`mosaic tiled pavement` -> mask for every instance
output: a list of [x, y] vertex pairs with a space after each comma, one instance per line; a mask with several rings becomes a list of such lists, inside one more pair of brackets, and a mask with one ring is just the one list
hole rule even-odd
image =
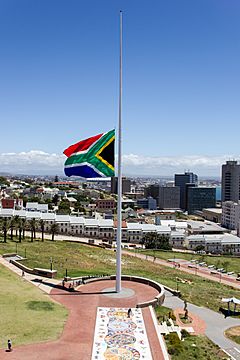
[[132, 308], [132, 315], [128, 319], [128, 309], [124, 308], [112, 308], [98, 307], [96, 321], [95, 332], [92, 355], [92, 360], [151, 360], [152, 358], [143, 318], [141, 309]]

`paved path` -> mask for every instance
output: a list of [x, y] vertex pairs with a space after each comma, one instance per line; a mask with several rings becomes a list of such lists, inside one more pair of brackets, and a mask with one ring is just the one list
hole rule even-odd
[[131, 359], [135, 356], [144, 359], [152, 360], [152, 358], [147, 335], [141, 309], [139, 308], [131, 308], [131, 314], [128, 314], [128, 308], [98, 307], [97, 312], [94, 341], [93, 344], [92, 360], [109, 358], [122, 357]]
[[[215, 312], [209, 309], [203, 307], [199, 307], [195, 305], [188, 303], [188, 309], [191, 313], [195, 314], [205, 321], [206, 325], [206, 334], [210, 340], [211, 340], [221, 348], [235, 359], [238, 360], [240, 359], [240, 345], [237, 344], [228, 339], [224, 335], [224, 331], [231, 327], [236, 326], [240, 326], [240, 319], [232, 318], [230, 317], [226, 318], [221, 314]], [[170, 292], [166, 291], [166, 295], [164, 305], [174, 310], [180, 308], [184, 308], [184, 302], [179, 297], [173, 296]]]
[[[220, 282], [224, 284], [235, 288], [240, 290], [240, 282], [236, 281], [236, 279], [230, 276], [222, 274], [210, 274], [205, 270], [202, 268], [198, 268], [197, 271], [194, 269], [190, 268], [185, 264], [186, 265], [182, 264], [180, 268], [177, 268], [178, 271], [180, 271], [194, 275], [196, 275], [216, 282]], [[125, 255], [127, 255], [135, 257], [152, 262], [153, 262], [160, 265], [165, 266], [172, 268], [174, 267], [174, 264], [171, 262], [157, 258], [154, 261], [154, 257], [152, 256], [147, 255], [139, 253], [132, 252], [125, 250], [121, 252]]]
[[176, 317], [176, 322], [181, 328], [185, 328], [188, 329], [189, 327], [193, 329], [195, 335], [205, 334], [206, 330], [206, 323], [197, 315], [195, 313], [189, 312], [188, 315], [191, 319], [191, 323], [190, 324], [186, 324], [182, 323], [181, 319], [180, 319], [179, 315], [184, 315], [185, 313], [184, 309], [183, 308], [178, 308], [174, 309], [174, 313]]
[[[122, 286], [127, 289], [131, 289], [135, 292], [131, 296], [124, 298], [113, 298], [102, 293], [103, 289], [115, 286], [115, 281], [102, 281], [82, 285], [78, 288], [78, 292], [69, 292], [63, 289], [55, 288], [52, 289], [50, 295], [54, 300], [62, 304], [69, 309], [69, 315], [61, 337], [56, 341], [16, 347], [10, 354], [3, 349], [0, 350], [0, 359], [3, 360], [9, 359], [14, 360], [40, 360], [44, 359], [49, 360], [91, 360], [92, 346], [93, 342], [97, 307], [119, 307], [134, 308], [137, 303], [147, 301], [153, 298], [157, 295], [157, 291], [153, 288], [146, 285], [135, 282], [123, 281]], [[151, 313], [149, 308], [146, 308], [142, 311], [150, 346], [153, 360], [163, 360], [164, 358], [159, 340]], [[51, 284], [52, 279], [47, 279], [43, 285], [47, 286]], [[12, 269], [13, 264], [8, 266], [4, 260], [4, 265]]]
[[[60, 283], [60, 281], [55, 279], [48, 279], [48, 286], [46, 283], [43, 282], [47, 279], [45, 278], [45, 277], [29, 274], [25, 272], [24, 279], [29, 282], [33, 284], [39, 288], [43, 291], [49, 294], [51, 292], [52, 288], [50, 285], [50, 284], [54, 284], [56, 285]], [[22, 270], [17, 267], [2, 257], [0, 255], [0, 264], [1, 264], [18, 275], [21, 276], [22, 276]]]

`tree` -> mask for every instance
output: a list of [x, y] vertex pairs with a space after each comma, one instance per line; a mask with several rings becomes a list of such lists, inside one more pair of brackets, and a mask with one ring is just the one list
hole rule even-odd
[[0, 185], [4, 185], [9, 186], [10, 184], [6, 177], [2, 176], [0, 176]]
[[58, 207], [58, 213], [63, 214], [69, 214], [71, 213], [70, 204], [68, 199], [63, 199], [60, 203]]
[[25, 239], [25, 231], [27, 226], [27, 222], [26, 218], [22, 218], [21, 220], [22, 226], [22, 236], [23, 234], [22, 238]]
[[56, 174], [54, 181], [54, 182], [58, 182], [59, 180], [58, 176]]
[[227, 271], [226, 272], [228, 271], [228, 267], [230, 263], [230, 262], [226, 260], [226, 262], [225, 260], [222, 264], [223, 268]]
[[7, 241], [7, 234], [9, 227], [9, 223], [7, 219], [8, 218], [5, 218], [2, 220], [1, 229], [3, 233], [4, 239], [4, 243], [8, 242]]
[[58, 224], [57, 223], [53, 223], [50, 228], [50, 232], [52, 235], [52, 241], [54, 241], [54, 237], [56, 232], [58, 232]]
[[171, 247], [169, 243], [169, 236], [163, 234], [159, 234], [152, 232], [145, 234], [143, 241], [144, 244], [146, 249], [156, 249], [171, 250]]
[[15, 223], [14, 218], [11, 218], [9, 225], [10, 231], [10, 239], [13, 240], [13, 232], [15, 225]]
[[143, 244], [144, 244], [146, 249], [152, 249], [156, 248], [156, 236], [158, 235], [153, 232], [151, 232], [146, 234], [145, 234], [143, 238]]
[[84, 213], [86, 212], [85, 209], [81, 204], [82, 203], [77, 202], [76, 204], [75, 202], [74, 209], [76, 211], [78, 211]]
[[19, 219], [18, 223], [19, 237], [19, 241], [21, 244], [22, 239], [22, 235], [23, 227], [22, 219]]
[[53, 196], [52, 202], [56, 207], [57, 205], [59, 200], [59, 196], [60, 195], [56, 194]]
[[39, 222], [39, 224], [41, 229], [42, 243], [44, 241], [44, 237], [45, 223], [43, 219], [42, 218]]
[[16, 214], [13, 218], [14, 224], [15, 224], [16, 234], [16, 238], [18, 235], [18, 229], [19, 221], [20, 217], [17, 215]]
[[31, 233], [31, 242], [33, 242], [33, 239], [36, 239], [36, 220], [37, 219], [34, 218], [30, 219], [29, 224], [29, 225]]
[[196, 245], [195, 251], [203, 251], [205, 249], [204, 245], [198, 245], [197, 247]]

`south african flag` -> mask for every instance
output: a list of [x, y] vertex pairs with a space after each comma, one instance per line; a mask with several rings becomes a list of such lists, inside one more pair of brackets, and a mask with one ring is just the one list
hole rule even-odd
[[114, 176], [114, 150], [115, 134], [115, 130], [108, 131], [110, 132], [100, 134], [84, 140], [72, 145], [65, 150], [64, 149], [64, 154], [68, 157], [64, 165], [64, 169], [66, 176], [78, 176], [86, 178], [109, 177]]

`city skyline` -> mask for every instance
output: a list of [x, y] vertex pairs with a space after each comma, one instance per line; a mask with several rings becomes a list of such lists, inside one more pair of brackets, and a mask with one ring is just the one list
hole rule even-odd
[[[186, 171], [191, 171], [196, 173], [201, 177], [208, 177], [221, 178], [221, 167], [226, 161], [239, 159], [240, 157], [229, 156], [213, 157], [208, 156], [202, 157], [198, 156], [174, 157], [149, 157], [130, 154], [131, 155], [123, 155], [123, 160], [122, 162], [124, 175], [131, 176], [160, 176], [173, 177], [175, 173], [183, 173]], [[28, 151], [30, 152], [8, 153], [0, 154], [0, 161], [1, 167], [0, 171], [3, 173], [18, 174], [41, 175], [53, 175], [55, 174], [65, 176], [63, 168], [66, 157], [62, 154], [58, 154], [54, 153], [50, 154], [43, 151]]]
[[[123, 84], [123, 172], [132, 175], [169, 175], [189, 169], [201, 175], [220, 176], [221, 166], [228, 159], [240, 159], [238, 147], [239, 119], [239, 61], [240, 49], [238, 40], [240, 5], [238, 1], [203, 1], [194, 3], [187, 1], [167, 3], [156, 1], [148, 2], [104, 1], [100, 4], [94, 0], [88, 3], [72, 1], [70, 6], [63, 1], [42, 2], [33, 5], [27, 0], [19, 2], [12, 0], [0, 3], [0, 32], [4, 34], [0, 51], [1, 97], [0, 115], [4, 131], [0, 145], [0, 171], [32, 173], [61, 173], [65, 158], [62, 151], [70, 144], [103, 131], [107, 131], [116, 126], [118, 117], [118, 102], [119, 10], [123, 10], [124, 31]], [[227, 135], [231, 136], [231, 141], [227, 141]], [[226, 133], [226, 125], [230, 131]]]

